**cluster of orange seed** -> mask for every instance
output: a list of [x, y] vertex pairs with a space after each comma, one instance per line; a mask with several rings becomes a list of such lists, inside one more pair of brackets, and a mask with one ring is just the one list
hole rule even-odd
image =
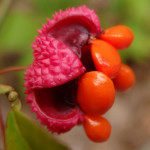
[[135, 81], [135, 77], [133, 72], [131, 68], [126, 65], [121, 63], [121, 59], [117, 49], [124, 49], [129, 47], [132, 42], [134, 38], [132, 31], [126, 26], [118, 25], [119, 26], [112, 27], [106, 30], [100, 35], [98, 39], [94, 39], [91, 43], [91, 53], [92, 59], [96, 69], [96, 71], [91, 71], [84, 74], [79, 81], [78, 86], [77, 95], [77, 99], [78, 103], [85, 114], [84, 121], [84, 128], [87, 135], [92, 141], [99, 142], [107, 140], [110, 135], [111, 131], [111, 126], [109, 122], [102, 116], [105, 113], [110, 109], [114, 102], [115, 96], [115, 89], [119, 91], [124, 91], [128, 89], [133, 85]]

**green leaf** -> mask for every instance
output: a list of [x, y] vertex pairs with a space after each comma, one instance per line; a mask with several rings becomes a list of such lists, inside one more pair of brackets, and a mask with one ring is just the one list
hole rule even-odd
[[10, 111], [10, 112], [8, 116], [6, 130], [6, 150], [46, 150], [67, 150], [67, 148], [57, 142], [51, 137], [49, 136], [48, 131], [43, 130], [43, 129], [38, 126], [33, 122], [30, 120], [20, 112], [19, 112], [15, 110]]

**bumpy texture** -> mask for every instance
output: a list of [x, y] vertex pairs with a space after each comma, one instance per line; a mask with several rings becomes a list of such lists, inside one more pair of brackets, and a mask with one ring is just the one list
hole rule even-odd
[[[47, 126], [47, 128], [53, 132], [61, 133], [70, 130], [74, 125], [79, 124], [83, 121], [83, 116], [82, 112], [78, 106], [73, 106], [71, 111], [66, 113], [69, 117], [68, 113], [70, 113], [70, 117], [63, 119], [58, 119], [54, 118], [43, 111], [42, 107], [40, 107], [41, 102], [37, 103], [35, 91], [42, 89], [48, 88], [50, 89], [64, 84], [80, 76], [85, 72], [85, 68], [79, 58], [69, 46], [65, 43], [51, 34], [51, 30], [57, 24], [61, 21], [73, 16], [77, 19], [79, 18], [79, 22], [84, 22], [80, 26], [84, 26], [92, 36], [96, 36], [101, 30], [99, 20], [97, 16], [94, 11], [90, 10], [84, 6], [81, 7], [68, 9], [65, 12], [61, 11], [55, 14], [52, 20], [47, 19], [47, 24], [43, 24], [43, 29], [38, 30], [39, 34], [36, 38], [32, 45], [34, 52], [33, 54], [34, 58], [33, 62], [30, 66], [26, 71], [25, 76], [25, 81], [26, 81], [24, 85], [26, 89], [25, 93], [28, 95], [26, 99], [28, 103], [30, 103], [32, 111], [37, 113], [37, 118], [40, 119], [41, 123]], [[44, 97], [39, 100], [44, 101]], [[84, 24], [88, 24], [89, 22], [89, 26]], [[52, 111], [47, 109], [48, 111]]]
[[45, 36], [41, 36], [36, 38], [35, 42], [33, 42], [32, 47], [34, 50], [34, 60], [30, 67], [25, 74], [26, 76], [25, 80], [26, 80], [25, 86], [27, 86], [32, 89], [37, 88], [50, 88], [56, 86], [61, 85], [81, 75], [85, 70], [85, 69], [80, 60], [65, 44], [60, 41], [59, 41], [52, 37]]
[[37, 37], [35, 42], [33, 42], [32, 46], [34, 50], [34, 59], [33, 64], [31, 64], [29, 70], [28, 68], [25, 74], [26, 76], [25, 78], [26, 82], [24, 85], [27, 87], [26, 94], [28, 94], [27, 101], [32, 104], [31, 105], [32, 111], [37, 113], [37, 118], [39, 118], [40, 119], [42, 124], [46, 124], [49, 130], [60, 133], [63, 132], [70, 130], [74, 125], [83, 121], [82, 114], [80, 110], [78, 108], [77, 113], [78, 114], [74, 117], [67, 120], [56, 120], [52, 118], [51, 118], [44, 113], [40, 109], [36, 103], [34, 93], [34, 89], [41, 88], [49, 88], [57, 86], [65, 83], [81, 75], [85, 70], [84, 66], [82, 64], [75, 54], [65, 45], [61, 42], [51, 37], [39, 36], [41, 37]]
[[85, 6], [80, 6], [82, 7], [74, 8], [74, 7], [66, 9], [64, 12], [61, 9], [60, 11], [55, 13], [55, 15], [53, 15], [53, 19], [52, 20], [48, 19], [47, 20], [47, 24], [43, 24], [43, 28], [39, 30], [38, 29], [38, 33], [41, 35], [44, 35], [48, 33], [50, 29], [51, 28], [57, 23], [60, 21], [73, 16], [80, 16], [84, 17], [89, 20], [92, 24], [94, 24], [96, 28], [94, 29], [97, 30], [97, 33], [100, 33], [101, 31], [99, 19], [94, 10], [91, 10], [89, 9]]

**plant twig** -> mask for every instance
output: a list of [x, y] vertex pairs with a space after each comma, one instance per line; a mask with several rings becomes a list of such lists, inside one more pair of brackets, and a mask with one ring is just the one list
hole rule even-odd
[[18, 71], [25, 70], [29, 67], [25, 66], [14, 66], [16, 67], [11, 67], [1, 70], [0, 71], [0, 75], [2, 75], [9, 72]]
[[2, 111], [1, 110], [1, 106], [0, 109], [0, 125], [1, 135], [3, 143], [3, 146], [5, 150], [6, 150], [5, 136], [5, 128], [3, 120]]

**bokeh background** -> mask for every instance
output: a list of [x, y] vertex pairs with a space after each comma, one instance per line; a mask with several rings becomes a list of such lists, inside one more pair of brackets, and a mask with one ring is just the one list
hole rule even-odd
[[[111, 110], [105, 115], [112, 124], [112, 134], [109, 140], [103, 143], [94, 143], [87, 139], [82, 127], [74, 127], [70, 132], [60, 135], [52, 135], [57, 139], [70, 147], [71, 150], [101, 150], [99, 149], [108, 150], [150, 150], [150, 19], [149, 15], [150, 5], [150, 0], [98, 0], [65, 0], [0, 0], [0, 69], [12, 66], [28, 66], [32, 61], [32, 50], [30, 46], [37, 34], [36, 30], [42, 27], [42, 23], [46, 23], [46, 18], [52, 18], [52, 14], [60, 9], [64, 10], [68, 7], [75, 7], [86, 4], [90, 9], [94, 9], [99, 16], [102, 28], [105, 29], [120, 24], [126, 25], [130, 27], [134, 33], [135, 37], [134, 41], [130, 48], [119, 52], [123, 61], [132, 67], [136, 75], [136, 84], [132, 89], [124, 93], [117, 93], [115, 103]], [[18, 91], [23, 103], [23, 111], [32, 118], [35, 119], [35, 114], [30, 115], [30, 107], [24, 103], [24, 88], [22, 87], [23, 81], [23, 72], [13, 72], [0, 77], [0, 83], [8, 84], [14, 87], [16, 91]], [[4, 97], [0, 97], [1, 106], [3, 111], [4, 118], [6, 118], [9, 109], [9, 103], [6, 102]]]

